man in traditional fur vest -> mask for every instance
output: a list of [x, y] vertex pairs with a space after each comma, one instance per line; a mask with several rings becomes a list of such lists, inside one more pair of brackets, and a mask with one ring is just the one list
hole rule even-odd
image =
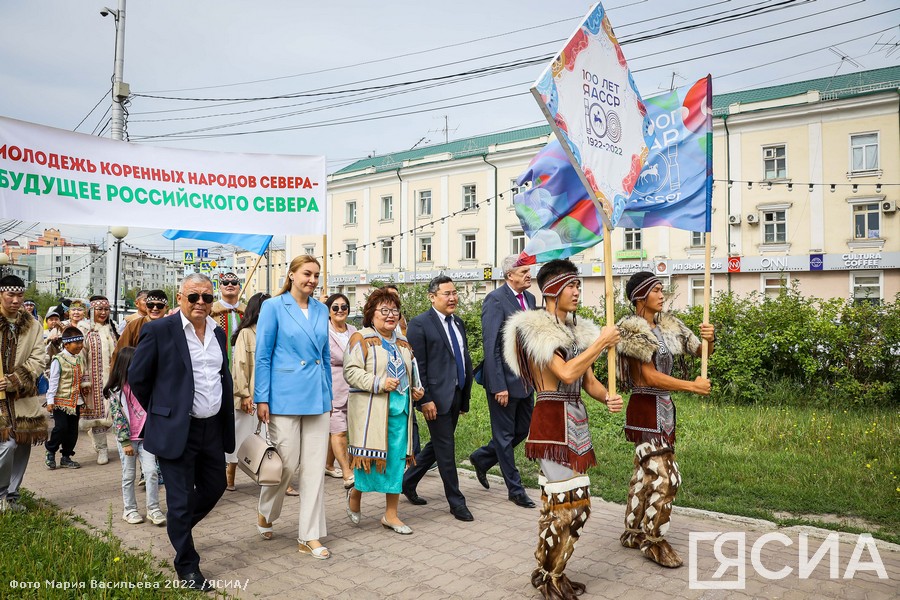
[[46, 359], [42, 328], [32, 315], [21, 309], [25, 290], [24, 282], [19, 277], [8, 275], [0, 279], [0, 358], [3, 364], [0, 373], [0, 512], [18, 507], [18, 490], [24, 476], [32, 446], [44, 442], [47, 438], [47, 425], [45, 413], [41, 406], [44, 399], [37, 394], [36, 381], [43, 371]]
[[539, 520], [539, 538], [535, 555], [538, 565], [531, 575], [532, 585], [540, 590], [545, 599], [571, 600], [585, 591], [585, 585], [569, 580], [564, 570], [590, 512], [590, 483], [586, 470], [595, 464], [586, 409], [581, 398], [582, 389], [594, 398], [607, 404], [611, 413], [620, 411], [623, 403], [620, 395], [610, 395], [593, 373], [592, 366], [602, 352], [618, 342], [619, 334], [615, 326], [600, 328], [588, 320], [577, 321], [575, 314], [580, 294], [580, 282], [577, 268], [570, 260], [557, 260], [546, 263], [538, 272], [537, 281], [546, 305], [546, 310], [520, 311], [509, 318], [504, 327], [504, 359], [516, 375], [538, 392], [525, 449], [527, 458], [539, 461], [542, 508]]
[[[215, 302], [212, 307], [211, 318], [225, 331], [227, 340], [231, 340], [234, 333], [236, 331], [246, 309], [246, 304], [240, 301], [241, 284], [236, 274], [228, 272], [222, 275], [219, 281], [219, 290], [222, 298]], [[229, 366], [232, 367], [233, 346], [229, 343], [227, 347]]]
[[[635, 314], [622, 318], [618, 324], [622, 337], [617, 346], [619, 373], [623, 387], [632, 391], [626, 414], [625, 436], [628, 440], [635, 443], [634, 473], [630, 483], [626, 508], [625, 531], [619, 540], [626, 548], [639, 548], [644, 556], [663, 566], [673, 568], [681, 566], [683, 561], [663, 537], [668, 530], [672, 504], [681, 481], [675, 454], [675, 406], [669, 392], [682, 391], [708, 395], [710, 391], [710, 381], [698, 376], [693, 382], [671, 377], [675, 359], [687, 355], [700, 356], [702, 343], [679, 319], [663, 311], [664, 298], [661, 281], [649, 272], [639, 272], [632, 276], [626, 285], [626, 295], [634, 306]], [[700, 324], [701, 337], [709, 343], [709, 353], [713, 353], [714, 327], [709, 324]]]

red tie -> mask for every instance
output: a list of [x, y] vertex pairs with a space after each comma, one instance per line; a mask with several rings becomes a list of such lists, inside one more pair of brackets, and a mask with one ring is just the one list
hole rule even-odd
[[519, 293], [516, 297], [518, 298], [520, 306], [521, 306], [522, 310], [527, 310], [524, 300], [523, 293]]

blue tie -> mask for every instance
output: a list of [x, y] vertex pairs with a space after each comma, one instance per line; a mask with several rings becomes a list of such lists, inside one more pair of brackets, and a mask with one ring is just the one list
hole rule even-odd
[[445, 319], [447, 323], [452, 347], [457, 369], [457, 386], [460, 390], [464, 387], [465, 381], [465, 369], [462, 354], [453, 325], [452, 315], [447, 315]]

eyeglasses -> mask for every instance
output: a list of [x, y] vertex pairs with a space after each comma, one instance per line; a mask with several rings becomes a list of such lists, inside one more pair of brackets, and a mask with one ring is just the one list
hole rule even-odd
[[222, 286], [238, 286], [240, 285], [240, 281], [236, 279], [224, 279], [220, 282]]
[[349, 306], [345, 304], [333, 304], [331, 307], [332, 312], [336, 312], [334, 313], [347, 311], [349, 310]]
[[381, 315], [386, 317], [391, 316], [400, 316], [400, 310], [395, 308], [391, 309], [384, 307], [377, 310]]
[[449, 298], [450, 297], [458, 297], [458, 291], [454, 290], [452, 291], [439, 292], [435, 292], [436, 297], [437, 296], [441, 296]]
[[207, 304], [211, 304], [214, 300], [214, 296], [212, 294], [206, 293], [201, 294], [197, 293], [192, 293], [187, 295], [187, 300], [192, 304], [197, 304], [198, 300], [202, 298], [203, 302]]
[[[167, 303], [157, 302], [146, 302], [146, 306], [148, 310], [161, 310], [166, 309]], [[190, 301], [190, 295], [189, 298]]]

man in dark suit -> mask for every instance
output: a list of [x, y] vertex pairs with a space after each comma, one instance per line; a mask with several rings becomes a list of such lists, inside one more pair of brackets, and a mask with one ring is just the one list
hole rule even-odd
[[492, 432], [492, 438], [488, 444], [478, 449], [470, 455], [470, 461], [475, 469], [478, 481], [486, 488], [490, 487], [486, 472], [498, 462], [507, 487], [509, 500], [522, 507], [533, 508], [536, 504], [526, 495], [519, 472], [515, 464], [514, 448], [528, 436], [533, 406], [533, 390], [511, 371], [502, 358], [503, 338], [503, 326], [506, 320], [517, 311], [535, 309], [535, 297], [527, 291], [531, 284], [530, 266], [516, 266], [517, 256], [509, 256], [502, 262], [505, 284], [485, 296], [482, 308], [482, 328], [484, 349], [483, 382], [486, 391]]
[[416, 487], [426, 472], [436, 460], [443, 483], [445, 494], [454, 517], [462, 521], [472, 521], [473, 517], [459, 488], [455, 457], [455, 431], [460, 413], [468, 413], [472, 381], [472, 367], [463, 321], [454, 314], [458, 301], [458, 294], [451, 278], [441, 275], [430, 281], [428, 292], [432, 308], [410, 320], [407, 337], [414, 351], [425, 393], [418, 406], [424, 415], [432, 438], [416, 456], [416, 464], [404, 473], [402, 491], [411, 503], [421, 505], [427, 502], [416, 494]]
[[128, 373], [131, 390], [148, 413], [143, 431], [145, 448], [157, 456], [166, 485], [167, 507], [167, 532], [176, 553], [174, 561], [175, 570], [188, 587], [205, 591], [214, 590], [200, 571], [200, 557], [194, 546], [192, 530], [214, 507], [226, 489], [224, 452], [233, 452], [235, 444], [232, 378], [228, 369], [225, 333], [209, 316], [214, 298], [212, 283], [205, 275], [193, 274], [186, 277], [177, 296], [180, 311], [174, 315], [145, 323]]

